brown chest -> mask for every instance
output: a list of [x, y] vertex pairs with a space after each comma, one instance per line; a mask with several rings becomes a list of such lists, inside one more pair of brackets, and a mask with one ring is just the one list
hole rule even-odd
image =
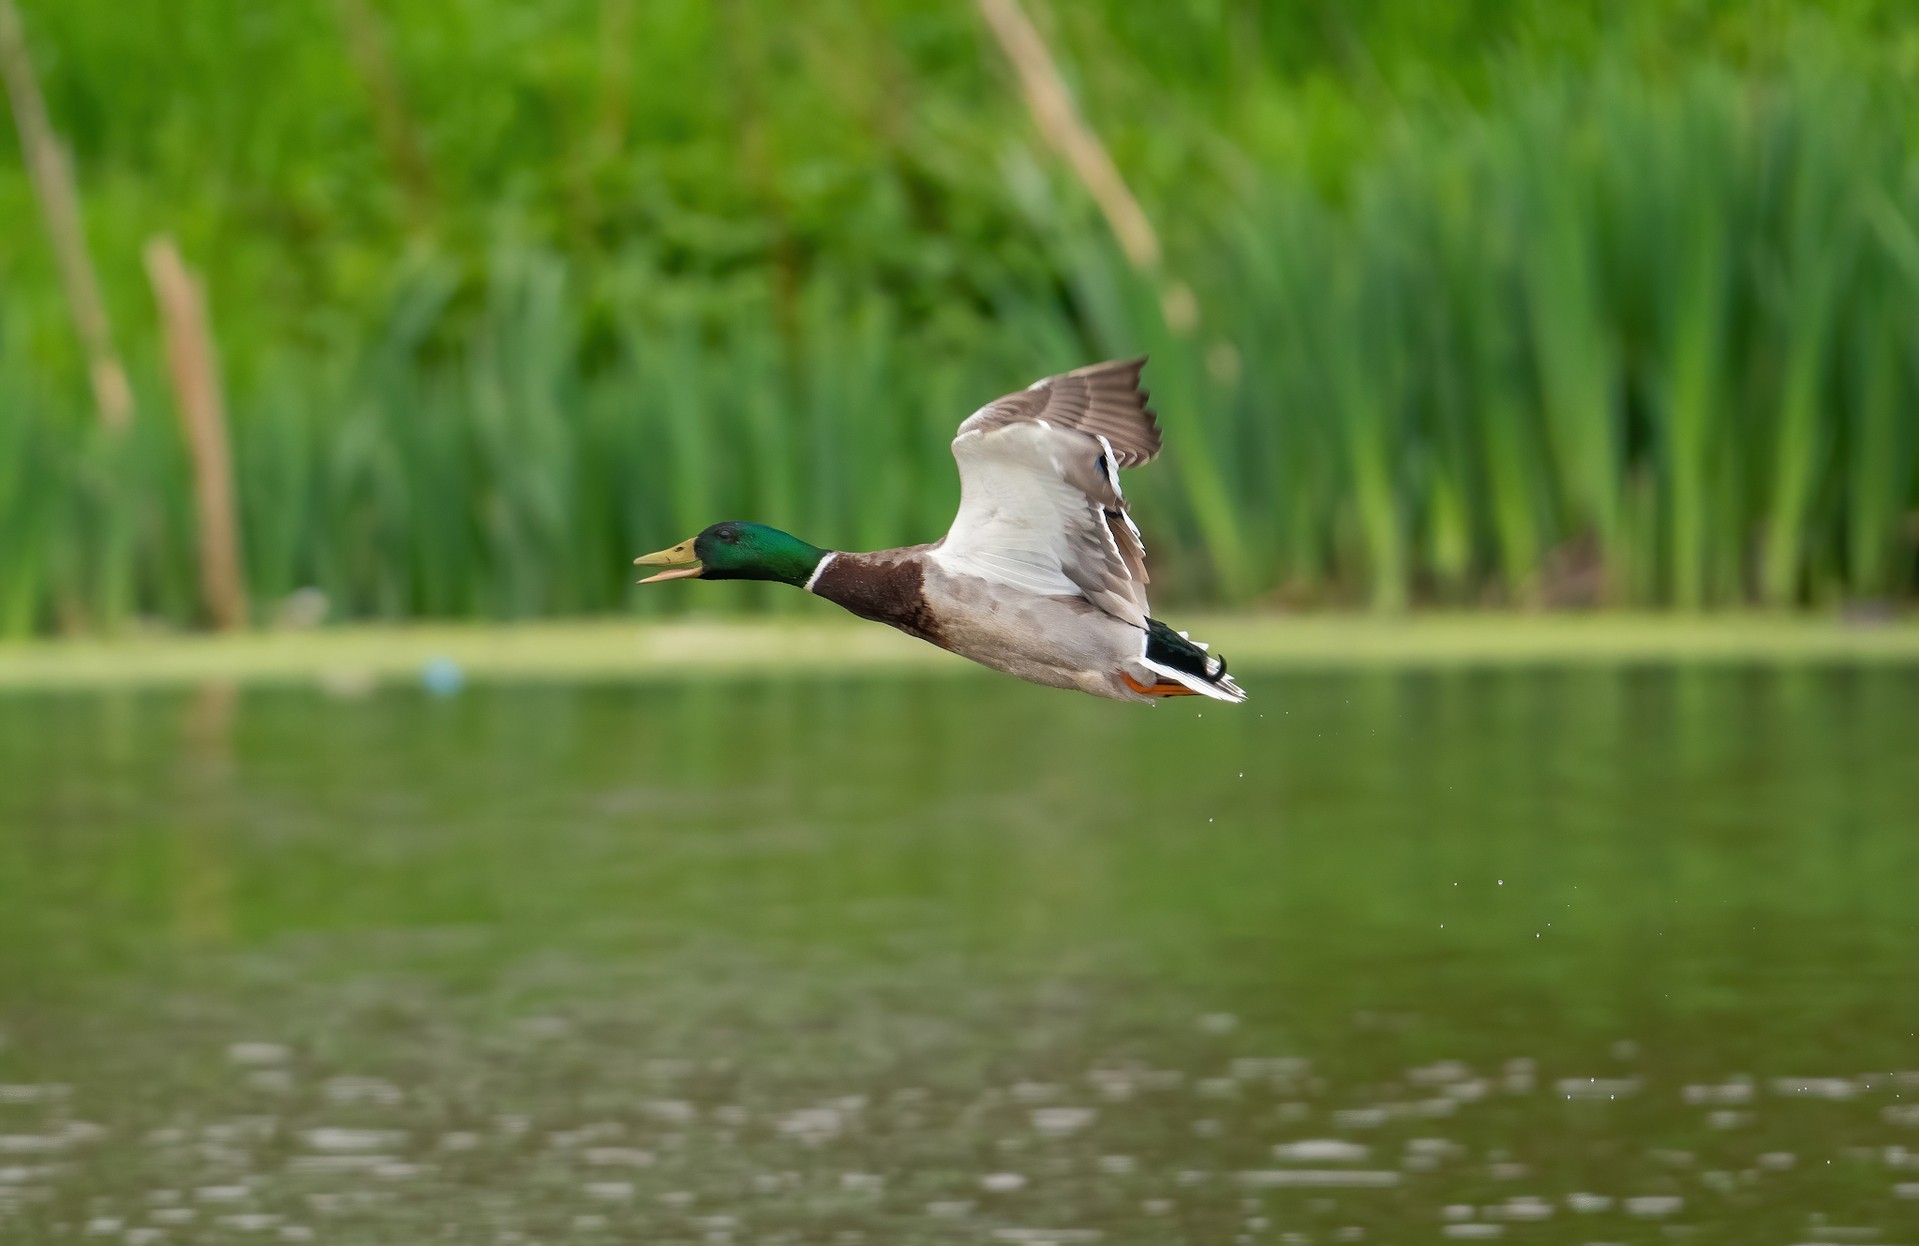
[[924, 593], [924, 566], [918, 558], [902, 555], [874, 555], [838, 553], [818, 573], [810, 591], [862, 618], [883, 623], [932, 643], [943, 644], [940, 624]]

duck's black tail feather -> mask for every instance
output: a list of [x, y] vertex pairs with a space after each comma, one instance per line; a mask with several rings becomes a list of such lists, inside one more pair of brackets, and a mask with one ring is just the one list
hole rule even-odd
[[1208, 654], [1207, 647], [1158, 620], [1148, 618], [1143, 659], [1149, 667], [1194, 691], [1218, 699], [1236, 702], [1245, 700], [1245, 694], [1228, 674], [1225, 660]]

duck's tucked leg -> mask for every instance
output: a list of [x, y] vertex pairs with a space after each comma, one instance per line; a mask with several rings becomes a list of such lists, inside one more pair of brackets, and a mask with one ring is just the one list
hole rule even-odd
[[1135, 681], [1128, 672], [1120, 671], [1120, 679], [1136, 694], [1157, 697], [1202, 695], [1195, 690], [1177, 682], [1164, 681], [1149, 685]]
[[[1142, 665], [1160, 678], [1153, 687], [1170, 683], [1183, 687], [1187, 692], [1230, 702], [1245, 701], [1245, 693], [1228, 675], [1224, 661], [1208, 654], [1207, 647], [1155, 619], [1148, 618], [1142, 653]], [[1167, 695], [1153, 691], [1150, 695]]]

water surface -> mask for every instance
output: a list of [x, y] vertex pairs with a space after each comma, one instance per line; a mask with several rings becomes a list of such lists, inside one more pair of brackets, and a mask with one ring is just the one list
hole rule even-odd
[[1796, 667], [1253, 674], [1248, 706], [1116, 706], [989, 677], [477, 687], [443, 700], [403, 688], [349, 700], [301, 689], [0, 697], [0, 1240], [667, 1243], [1919, 1241], [1919, 670]]

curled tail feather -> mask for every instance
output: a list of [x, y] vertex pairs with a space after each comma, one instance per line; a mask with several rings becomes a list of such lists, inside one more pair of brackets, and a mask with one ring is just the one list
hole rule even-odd
[[1142, 657], [1144, 666], [1163, 678], [1161, 683], [1170, 682], [1194, 693], [1229, 702], [1245, 701], [1245, 693], [1228, 674], [1225, 660], [1209, 654], [1206, 647], [1158, 620], [1148, 618]]

